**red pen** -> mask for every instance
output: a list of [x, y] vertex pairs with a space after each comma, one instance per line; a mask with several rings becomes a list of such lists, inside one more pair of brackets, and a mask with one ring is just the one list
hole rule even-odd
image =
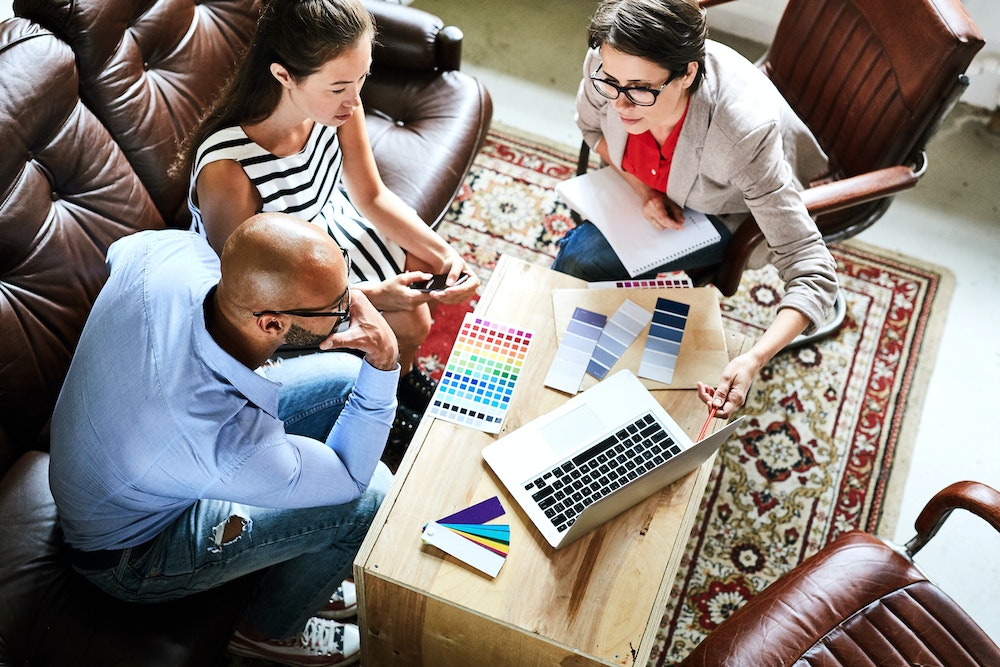
[[711, 405], [709, 408], [709, 413], [707, 418], [703, 425], [699, 434], [697, 438], [696, 442], [703, 440], [712, 421], [715, 416], [717, 410], [717, 406]]

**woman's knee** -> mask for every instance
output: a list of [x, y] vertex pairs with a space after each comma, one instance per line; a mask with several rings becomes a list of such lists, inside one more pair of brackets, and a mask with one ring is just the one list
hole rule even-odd
[[592, 223], [586, 222], [571, 231], [560, 243], [560, 249], [552, 265], [552, 269], [588, 281], [615, 279], [622, 277], [618, 275], [624, 271], [619, 260], [601, 232]]
[[400, 347], [414, 347], [420, 345], [428, 337], [432, 323], [432, 318], [428, 304], [421, 304], [415, 309], [408, 311], [395, 311], [384, 314], [396, 336]]

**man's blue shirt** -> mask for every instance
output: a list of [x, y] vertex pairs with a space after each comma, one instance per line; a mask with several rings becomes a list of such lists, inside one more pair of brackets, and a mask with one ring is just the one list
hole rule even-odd
[[204, 301], [220, 278], [218, 258], [202, 237], [184, 230], [139, 231], [112, 244], [107, 255], [111, 273], [87, 320], [52, 417], [50, 483], [67, 541], [80, 550], [115, 549], [138, 545], [154, 537], [197, 500], [208, 498], [276, 508], [295, 508], [339, 504], [353, 500], [366, 488], [385, 444], [394, 413], [398, 371], [380, 371], [363, 362], [349, 399], [326, 443], [287, 433], [278, 415], [279, 386], [236, 360], [219, 346], [206, 329]]

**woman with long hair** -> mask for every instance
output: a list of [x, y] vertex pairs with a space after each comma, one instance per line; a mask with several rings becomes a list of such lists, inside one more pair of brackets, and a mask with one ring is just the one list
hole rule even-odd
[[[369, 73], [376, 34], [375, 22], [360, 0], [266, 0], [252, 41], [227, 86], [182, 148], [173, 172], [190, 175], [189, 202], [193, 229], [205, 235], [218, 254], [235, 226], [259, 211], [286, 212], [321, 226], [350, 254], [352, 289], [364, 292], [389, 323], [398, 338], [401, 362], [406, 369], [430, 330], [432, 305], [438, 302], [459, 303], [472, 297], [480, 283], [460, 256], [382, 181], [372, 153], [360, 93]], [[434, 384], [414, 366], [400, 381], [400, 408], [413, 424], [426, 406]], [[432, 274], [447, 274], [447, 288], [429, 293], [409, 288], [410, 283], [428, 280]]]

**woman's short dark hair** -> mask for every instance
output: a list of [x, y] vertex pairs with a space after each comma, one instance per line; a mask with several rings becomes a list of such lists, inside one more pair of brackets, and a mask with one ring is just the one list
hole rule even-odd
[[282, 65], [294, 80], [300, 80], [318, 71], [323, 65], [356, 45], [364, 38], [375, 39], [376, 28], [373, 17], [360, 0], [265, 0], [253, 37], [230, 80], [210, 109], [184, 143], [171, 172], [177, 177], [189, 175], [195, 152], [211, 134], [226, 127], [262, 121], [273, 112], [281, 98], [281, 85], [270, 72], [270, 64], [275, 63]]
[[707, 34], [705, 11], [693, 0], [602, 0], [591, 20], [588, 35], [588, 43], [591, 48], [600, 48], [605, 43], [626, 54], [640, 57], [651, 61], [673, 73], [685, 71], [689, 62], [698, 62], [698, 71], [690, 88], [692, 93], [699, 87], [704, 74], [705, 43]]

